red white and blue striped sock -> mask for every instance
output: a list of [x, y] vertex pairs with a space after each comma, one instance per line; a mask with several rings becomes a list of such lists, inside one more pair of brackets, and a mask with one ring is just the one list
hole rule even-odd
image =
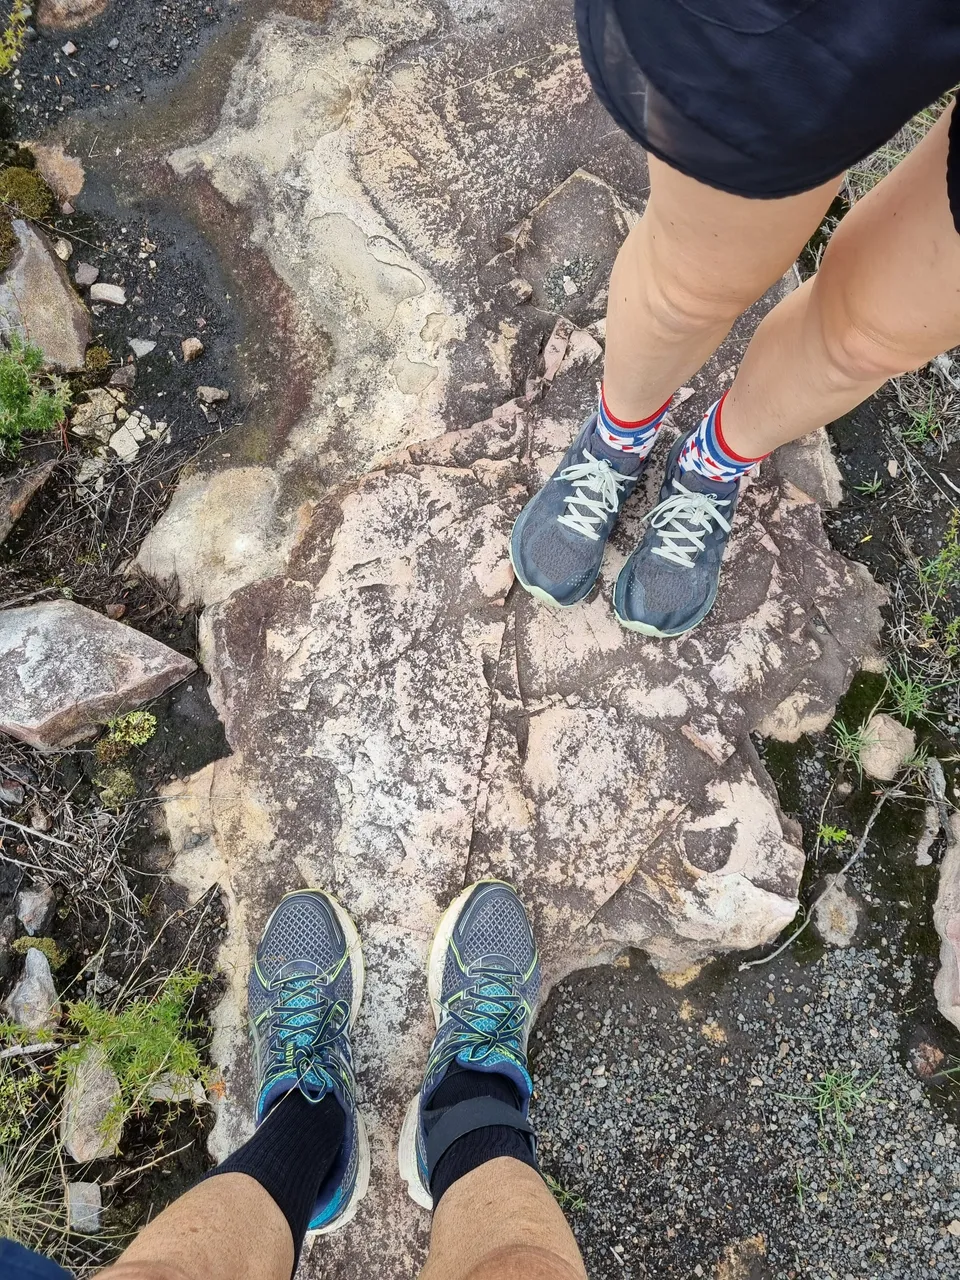
[[721, 418], [725, 394], [704, 416], [697, 430], [691, 434], [677, 460], [681, 472], [694, 471], [708, 479], [721, 483], [733, 481], [755, 473], [766, 454], [759, 458], [743, 458], [728, 447], [722, 433]]
[[595, 433], [606, 448], [628, 454], [637, 461], [643, 461], [652, 449], [658, 432], [673, 400], [673, 396], [651, 416], [638, 421], [625, 421], [614, 416], [607, 405], [603, 387], [601, 391]]

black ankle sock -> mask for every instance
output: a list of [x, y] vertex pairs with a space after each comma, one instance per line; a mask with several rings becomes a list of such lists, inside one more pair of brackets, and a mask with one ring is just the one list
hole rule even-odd
[[[444, 1193], [458, 1180], [482, 1164], [499, 1157], [510, 1157], [519, 1160], [539, 1172], [539, 1168], [528, 1139], [519, 1131], [508, 1126], [489, 1126], [467, 1134], [452, 1144], [439, 1160], [431, 1178], [431, 1190], [435, 1210]], [[425, 1119], [428, 1132], [446, 1109], [469, 1099], [488, 1097], [520, 1110], [517, 1089], [506, 1076], [494, 1073], [470, 1071], [453, 1062], [440, 1085], [431, 1097]]]
[[296, 1264], [321, 1185], [332, 1169], [343, 1141], [347, 1118], [333, 1095], [329, 1094], [318, 1103], [311, 1103], [297, 1087], [280, 1099], [254, 1134], [241, 1148], [211, 1172], [207, 1177], [228, 1173], [245, 1173], [260, 1184], [283, 1212], [293, 1236]]

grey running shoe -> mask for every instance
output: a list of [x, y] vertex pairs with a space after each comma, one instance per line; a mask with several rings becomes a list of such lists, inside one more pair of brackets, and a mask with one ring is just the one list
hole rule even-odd
[[645, 464], [634, 462], [635, 470], [626, 475], [586, 447], [597, 421], [594, 414], [585, 422], [550, 480], [526, 505], [514, 525], [510, 545], [510, 558], [519, 583], [531, 594], [551, 606], [570, 607], [587, 597], [600, 572], [604, 548], [625, 502], [635, 488]]
[[676, 442], [670, 454], [658, 505], [648, 513], [645, 537], [621, 570], [614, 590], [614, 610], [622, 626], [660, 639], [678, 636], [698, 625], [712, 608], [718, 591], [722, 559], [727, 545], [742, 481], [716, 482], [694, 472], [682, 473], [677, 460], [688, 437], [684, 435]]

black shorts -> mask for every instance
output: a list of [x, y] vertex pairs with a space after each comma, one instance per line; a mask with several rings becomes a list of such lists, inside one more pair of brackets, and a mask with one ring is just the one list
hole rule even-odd
[[[676, 169], [711, 186], [740, 196], [770, 198], [795, 195], [829, 181], [885, 143], [918, 112], [960, 83], [960, 0], [576, 0], [577, 28], [584, 64], [598, 97], [619, 125], [645, 148]], [[951, 131], [949, 190], [954, 217], [960, 230], [960, 135], [960, 122]]]

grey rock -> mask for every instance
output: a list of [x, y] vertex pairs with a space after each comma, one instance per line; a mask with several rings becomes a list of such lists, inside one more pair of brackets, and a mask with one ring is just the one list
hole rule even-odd
[[71, 41], [67, 41], [61, 48], [61, 52], [67, 57], [71, 57], [78, 51], [78, 47]]
[[860, 901], [847, 885], [845, 877], [838, 875], [825, 876], [825, 884], [813, 907], [813, 926], [824, 942], [831, 946], [848, 947], [853, 943], [863, 913]]
[[64, 237], [60, 237], [54, 241], [53, 246], [54, 251], [59, 260], [66, 263], [71, 258], [73, 251], [72, 243]]
[[128, 344], [138, 359], [143, 358], [151, 353], [156, 349], [157, 344], [154, 340], [135, 338], [128, 339]]
[[39, 346], [50, 364], [66, 371], [79, 370], [83, 365], [86, 348], [90, 340], [90, 316], [71, 284], [62, 264], [56, 256], [44, 235], [24, 220], [14, 219], [12, 225], [20, 245], [12, 262], [0, 278], [0, 334], [15, 333]]
[[91, 286], [90, 291], [91, 301], [96, 302], [108, 303], [119, 306], [127, 303], [126, 291], [120, 286], [105, 282], [98, 281]]
[[208, 405], [227, 401], [229, 398], [229, 392], [223, 389], [209, 386], [201, 386], [197, 388], [197, 397], [201, 404]]
[[960, 814], [953, 813], [950, 818], [947, 833], [947, 846], [940, 868], [938, 888], [933, 917], [935, 927], [940, 939], [940, 968], [934, 982], [934, 991], [940, 1013], [960, 1030]]
[[173, 1104], [191, 1103], [196, 1106], [203, 1105], [207, 1102], [206, 1094], [201, 1083], [194, 1078], [165, 1072], [147, 1089], [147, 1095], [151, 1100]]
[[68, 1229], [72, 1232], [83, 1234], [97, 1234], [101, 1229], [102, 1195], [100, 1185], [95, 1182], [68, 1182], [66, 1189], [66, 1201]]
[[122, 1128], [118, 1111], [121, 1094], [119, 1082], [100, 1047], [94, 1044], [87, 1049], [69, 1078], [64, 1093], [60, 1132], [61, 1141], [70, 1157], [80, 1164], [115, 1155], [118, 1149]]
[[53, 909], [55, 901], [54, 891], [50, 885], [40, 884], [34, 888], [21, 890], [16, 899], [16, 914], [27, 933], [32, 936], [42, 933]]
[[122, 389], [131, 389], [135, 386], [136, 378], [136, 367], [132, 364], [126, 364], [113, 371], [109, 381], [109, 386]]
[[0, 781], [0, 806], [15, 808], [23, 804], [25, 796], [23, 785], [16, 781], [3, 778]]
[[154, 697], [195, 670], [194, 662], [153, 639], [71, 601], [56, 601], [0, 612], [0, 729], [42, 751], [61, 749], [87, 736], [109, 718]]
[[77, 263], [74, 273], [74, 278], [77, 285], [81, 287], [88, 287], [96, 283], [99, 277], [99, 268], [91, 264], [84, 262]]
[[48, 960], [42, 952], [31, 946], [26, 952], [23, 974], [6, 1001], [4, 1008], [11, 1020], [32, 1031], [53, 1030], [58, 1024], [60, 1013], [56, 990]]
[[111, 50], [116, 50], [119, 46], [119, 40], [117, 37], [113, 37], [108, 43], [108, 48]]
[[866, 776], [883, 781], [892, 781], [908, 761], [915, 755], [916, 743], [915, 733], [888, 714], [880, 712], [872, 716], [864, 727], [866, 744], [860, 754], [860, 763]]

